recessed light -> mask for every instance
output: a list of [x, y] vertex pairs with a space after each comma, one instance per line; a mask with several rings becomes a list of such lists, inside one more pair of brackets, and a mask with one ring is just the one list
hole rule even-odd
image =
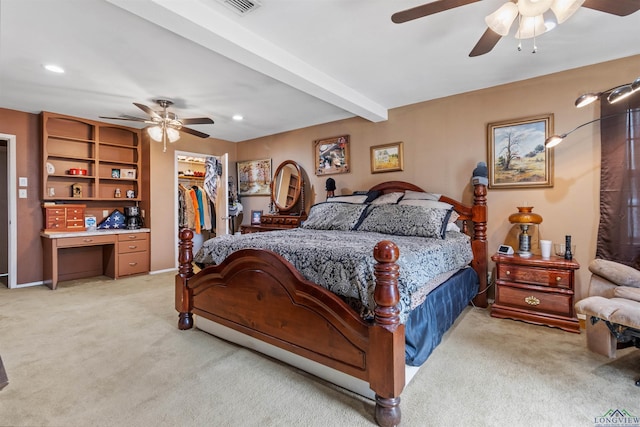
[[243, 116], [239, 114], [236, 114], [232, 116], [232, 119], [236, 121], [241, 121], [243, 120]]
[[43, 65], [46, 70], [56, 73], [64, 73], [65, 71], [63, 68], [57, 65], [51, 64], [46, 64], [44, 65]]

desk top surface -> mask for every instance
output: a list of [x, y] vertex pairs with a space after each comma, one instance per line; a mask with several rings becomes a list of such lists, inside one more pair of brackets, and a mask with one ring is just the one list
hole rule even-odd
[[106, 235], [121, 234], [142, 233], [146, 233], [150, 232], [150, 228], [142, 228], [133, 230], [127, 229], [110, 229], [108, 230], [104, 229], [89, 231], [65, 232], [53, 232], [49, 231], [40, 233], [41, 237], [52, 239], [63, 238], [75, 237], [94, 236]]

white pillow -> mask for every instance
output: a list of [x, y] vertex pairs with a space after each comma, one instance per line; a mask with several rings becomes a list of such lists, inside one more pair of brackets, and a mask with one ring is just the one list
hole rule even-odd
[[400, 199], [404, 196], [404, 192], [394, 192], [381, 195], [375, 199], [369, 204], [373, 205], [396, 204], [397, 204]]
[[407, 190], [404, 195], [403, 200], [435, 200], [435, 201], [439, 200], [441, 195], [439, 194], [432, 193]]

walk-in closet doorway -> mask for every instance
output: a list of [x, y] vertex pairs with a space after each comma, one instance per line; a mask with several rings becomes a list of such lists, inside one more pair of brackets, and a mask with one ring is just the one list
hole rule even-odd
[[217, 159], [218, 163], [221, 167], [221, 173], [217, 180], [217, 195], [213, 204], [215, 208], [215, 228], [209, 232], [194, 233], [193, 244], [193, 253], [195, 254], [209, 236], [210, 237], [229, 234], [230, 230], [229, 226], [228, 203], [228, 153], [221, 156], [213, 156], [208, 154], [180, 151], [176, 151], [174, 163], [175, 189], [175, 205], [174, 209], [175, 215], [175, 252], [176, 268], [178, 265], [178, 246], [179, 240], [178, 233], [181, 228], [179, 211], [180, 207], [179, 199], [180, 189], [180, 184], [186, 187], [199, 186], [204, 185], [205, 176], [201, 176], [194, 172], [207, 172], [203, 161], [208, 157], [213, 157]]

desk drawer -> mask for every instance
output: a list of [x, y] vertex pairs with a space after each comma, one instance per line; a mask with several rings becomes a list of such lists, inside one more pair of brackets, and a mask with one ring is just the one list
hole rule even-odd
[[146, 253], [149, 249], [149, 240], [145, 239], [146, 240], [118, 241], [118, 254], [124, 254], [128, 253], [145, 251]]
[[119, 242], [123, 242], [141, 240], [148, 240], [149, 235], [150, 234], [145, 232], [141, 232], [139, 233], [128, 233], [118, 234], [118, 240]]
[[118, 276], [123, 276], [149, 272], [149, 255], [148, 250], [144, 252], [135, 252], [118, 255]]
[[94, 245], [111, 244], [115, 244], [115, 235], [106, 235], [104, 236], [84, 236], [80, 237], [58, 238], [57, 241], [57, 247], [62, 248], [67, 247], [90, 246]]

